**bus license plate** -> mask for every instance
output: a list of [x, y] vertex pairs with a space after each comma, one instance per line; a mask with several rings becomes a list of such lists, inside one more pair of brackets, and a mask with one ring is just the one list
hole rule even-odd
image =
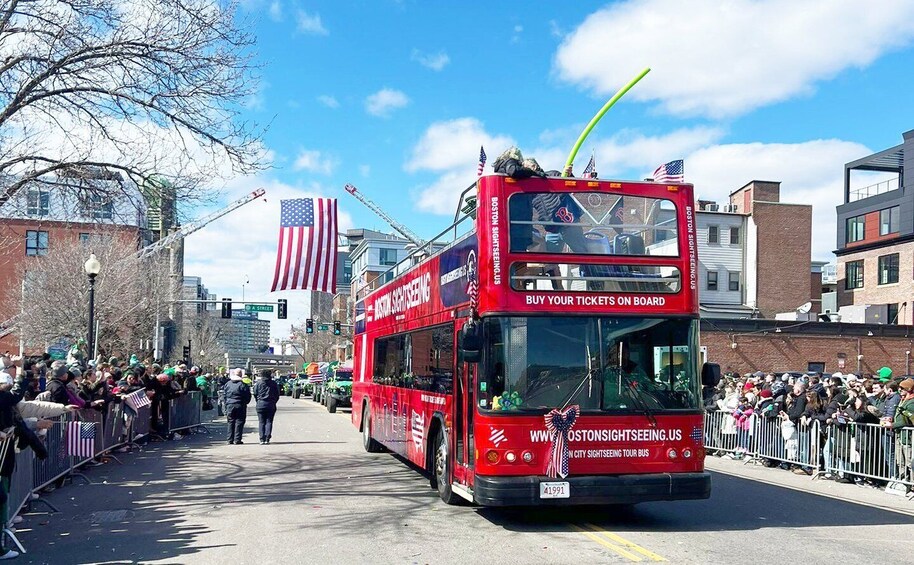
[[569, 482], [540, 482], [540, 499], [570, 498], [570, 489]]

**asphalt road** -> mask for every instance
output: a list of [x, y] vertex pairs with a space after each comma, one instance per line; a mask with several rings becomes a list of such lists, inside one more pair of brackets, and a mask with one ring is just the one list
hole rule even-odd
[[[67, 486], [44, 497], [61, 510], [60, 514], [29, 513], [17, 532], [29, 552], [15, 563], [215, 563], [347, 563], [574, 564], [665, 561], [683, 563], [805, 562], [810, 563], [910, 563], [914, 552], [914, 504], [871, 490], [862, 504], [840, 499], [861, 497], [853, 485], [818, 484], [776, 469], [745, 469], [738, 463], [713, 461], [713, 497], [706, 501], [643, 504], [625, 511], [596, 508], [501, 510], [443, 505], [420, 473], [389, 454], [365, 454], [347, 411], [332, 415], [309, 399], [280, 401], [272, 445], [258, 445], [254, 409], [249, 411], [247, 444], [226, 446], [224, 425], [210, 424], [211, 433], [153, 445], [140, 452], [121, 456], [123, 465], [113, 462], [86, 471], [93, 484]], [[879, 503], [890, 498], [900, 512]]]

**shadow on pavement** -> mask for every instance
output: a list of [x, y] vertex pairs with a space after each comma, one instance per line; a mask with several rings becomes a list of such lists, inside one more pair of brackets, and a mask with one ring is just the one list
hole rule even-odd
[[507, 530], [523, 532], [538, 531], [550, 532], [567, 530], [567, 523], [589, 523], [615, 531], [694, 532], [756, 530], [767, 528], [810, 528], [834, 526], [895, 525], [914, 524], [914, 517], [890, 511], [810, 493], [805, 493], [772, 484], [712, 472], [712, 496], [709, 500], [647, 503], [633, 506], [603, 507], [565, 507], [513, 509], [478, 508], [478, 515]]

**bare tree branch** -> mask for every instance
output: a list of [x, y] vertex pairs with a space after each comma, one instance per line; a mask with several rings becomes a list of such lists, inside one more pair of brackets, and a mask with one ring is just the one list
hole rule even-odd
[[235, 1], [203, 0], [0, 0], [0, 208], [26, 185], [43, 184], [66, 190], [56, 173], [73, 164], [120, 170], [138, 186], [146, 186], [152, 178], [165, 179], [181, 201], [211, 199], [213, 180], [254, 172], [264, 167], [261, 132], [239, 118], [242, 107], [256, 89], [251, 50], [255, 41], [240, 20]]

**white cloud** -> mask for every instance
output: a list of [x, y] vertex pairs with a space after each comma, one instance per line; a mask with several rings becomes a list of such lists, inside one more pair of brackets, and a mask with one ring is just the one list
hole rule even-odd
[[370, 114], [381, 117], [388, 117], [393, 110], [404, 107], [409, 104], [410, 100], [404, 92], [392, 89], [385, 88], [377, 92], [368, 96], [365, 102], [366, 111]]
[[270, 3], [268, 10], [269, 17], [275, 22], [279, 22], [283, 20], [283, 8], [282, 4], [279, 0], [275, 0]]
[[480, 145], [487, 147], [488, 163], [489, 167], [499, 153], [515, 143], [510, 137], [502, 135], [493, 135], [486, 132], [482, 123], [474, 118], [460, 118], [454, 120], [432, 123], [414, 147], [405, 167], [408, 172], [431, 171], [440, 175], [437, 179], [427, 186], [421, 188], [417, 207], [421, 210], [441, 214], [453, 213], [459, 193], [476, 175]]
[[849, 68], [867, 66], [883, 54], [909, 44], [914, 36], [914, 3], [909, 0], [886, 0], [873, 9], [863, 9], [856, 0], [823, 0], [798, 4], [793, 0], [733, 0], [723, 3], [716, 0], [627, 0], [596, 11], [566, 38], [555, 54], [554, 69], [559, 78], [590, 90], [599, 95], [610, 95], [648, 65], [653, 71], [627, 95], [630, 99], [658, 102], [669, 114], [727, 116], [743, 114], [755, 108], [812, 92], [816, 83], [826, 80]]
[[411, 56], [411, 60], [419, 62], [422, 66], [436, 71], [440, 71], [450, 62], [450, 58], [445, 52], [431, 53], [424, 53], [416, 49], [414, 49]]
[[338, 163], [337, 159], [331, 156], [326, 155], [319, 151], [303, 149], [299, 153], [294, 162], [293, 167], [296, 170], [303, 170], [328, 175], [332, 173]]
[[323, 26], [320, 15], [316, 13], [312, 14], [303, 10], [298, 10], [296, 13], [296, 19], [297, 29], [301, 32], [309, 34], [325, 36], [329, 34], [328, 30]]
[[522, 25], [516, 24], [513, 28], [513, 34], [511, 38], [511, 43], [517, 43], [520, 41], [521, 37], [520, 37], [524, 29]]
[[318, 102], [329, 108], [334, 108], [332, 109], [338, 108], [340, 104], [335, 97], [328, 95], [321, 95], [317, 97]]
[[370, 165], [364, 164], [358, 166], [358, 168], [359, 172], [362, 177], [369, 177], [370, 175], [371, 169]]
[[[833, 260], [832, 252], [836, 246], [836, 206], [843, 203], [843, 186], [844, 164], [872, 153], [862, 144], [833, 139], [787, 144], [774, 144], [756, 143], [715, 145], [697, 150], [685, 158], [685, 181], [695, 184], [696, 196], [722, 203], [728, 201], [729, 193], [753, 180], [781, 181], [780, 201], [786, 203], [809, 204], [813, 207], [812, 252], [814, 260]], [[648, 173], [653, 169], [644, 169]]]
[[[254, 201], [208, 225], [185, 240], [185, 273], [189, 276], [201, 276], [205, 285], [220, 298], [229, 297], [240, 301], [245, 275], [251, 280], [245, 287], [245, 299], [251, 301], [265, 301], [274, 302], [279, 298], [289, 299], [289, 320], [272, 319], [271, 334], [275, 337], [288, 336], [291, 323], [300, 324], [307, 315], [310, 302], [310, 293], [301, 291], [270, 292], [274, 271], [278, 238], [280, 199], [326, 196], [331, 190], [321, 185], [292, 186], [270, 178], [243, 178], [236, 180], [226, 196], [226, 203], [259, 187], [266, 188], [265, 199]], [[350, 213], [344, 209], [348, 201], [339, 201], [339, 230], [344, 231], [354, 226]], [[260, 315], [269, 318], [270, 314]]]

